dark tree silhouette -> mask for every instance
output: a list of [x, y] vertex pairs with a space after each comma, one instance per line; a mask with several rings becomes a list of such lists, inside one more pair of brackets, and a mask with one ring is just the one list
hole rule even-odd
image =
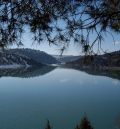
[[50, 124], [49, 120], [47, 120], [47, 124], [45, 128], [46, 129], [52, 129], [51, 125]]
[[75, 129], [93, 129], [93, 127], [92, 127], [90, 122], [87, 117], [85, 117], [81, 119], [80, 125], [77, 125]]
[[[114, 31], [118, 33], [120, 32], [120, 1], [118, 0], [0, 0], [0, 45], [6, 46], [14, 44], [14, 43], [18, 45], [23, 45], [21, 38], [22, 38], [22, 34], [26, 28], [27, 27], [33, 35], [34, 37], [33, 38], [36, 42], [40, 43], [44, 40], [48, 40], [49, 44], [53, 44], [58, 45], [61, 49], [63, 52], [69, 45], [71, 40], [72, 41], [79, 43], [82, 47], [85, 54], [89, 54], [93, 53], [93, 47], [95, 43], [98, 43], [98, 49], [102, 48], [101, 47], [101, 43], [103, 39], [104, 32], [106, 32], [110, 33]], [[95, 39], [92, 40], [94, 41], [90, 41], [91, 34], [95, 34]]]

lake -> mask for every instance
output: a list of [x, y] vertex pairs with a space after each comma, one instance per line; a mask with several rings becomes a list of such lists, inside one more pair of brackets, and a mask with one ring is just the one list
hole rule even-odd
[[90, 121], [94, 129], [120, 129], [120, 85], [119, 74], [118, 78], [110, 75], [102, 74], [88, 74], [88, 72], [66, 68], [44, 67], [39, 69], [34, 69], [26, 70], [28, 69], [19, 70], [21, 69], [15, 70], [0, 70], [0, 77], [1, 75], [0, 82], [0, 129], [44, 129], [48, 118], [53, 128], [54, 129], [74, 129], [76, 125], [80, 122], [80, 119], [86, 115]]

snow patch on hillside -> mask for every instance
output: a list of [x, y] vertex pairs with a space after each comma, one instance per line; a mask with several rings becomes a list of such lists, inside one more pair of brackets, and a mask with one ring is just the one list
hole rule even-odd
[[3, 51], [5, 52], [0, 52], [0, 69], [4, 69], [11, 68], [11, 69], [16, 68], [27, 67], [34, 66], [43, 65], [41, 63], [37, 63], [37, 62], [25, 56], [14, 54], [16, 53], [11, 53], [7, 51]]
[[37, 62], [37, 63], [41, 63], [47, 65], [54, 64], [58, 64], [59, 62], [57, 59], [50, 55], [42, 51], [38, 50], [30, 49], [26, 48], [24, 49], [14, 49], [6, 50], [7, 52], [12, 54], [16, 54], [20, 56], [24, 56], [29, 58]]
[[17, 64], [16, 64], [13, 64], [9, 65], [0, 65], [0, 69], [15, 69], [20, 68], [25, 66]]

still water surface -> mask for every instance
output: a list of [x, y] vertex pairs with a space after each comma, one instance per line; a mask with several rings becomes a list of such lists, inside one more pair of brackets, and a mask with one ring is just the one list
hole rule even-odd
[[81, 71], [71, 69], [59, 68], [55, 68], [50, 69], [42, 68], [44, 69], [33, 71], [28, 72], [30, 73], [25, 72], [21, 73], [21, 71], [14, 72], [12, 71], [0, 71], [1, 76], [0, 81], [0, 129], [43, 129], [45, 125], [47, 119], [49, 119], [54, 129], [73, 129], [83, 116], [86, 114], [94, 128], [95, 129], [120, 129], [120, 79], [113, 79], [109, 77], [92, 75], [86, 73]]

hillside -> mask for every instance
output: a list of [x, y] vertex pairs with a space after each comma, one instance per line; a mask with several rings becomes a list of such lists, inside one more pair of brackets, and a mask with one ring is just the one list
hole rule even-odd
[[43, 65], [40, 63], [38, 63], [30, 58], [26, 57], [27, 56], [19, 55], [15, 54], [6, 52], [0, 52], [0, 68], [13, 68], [26, 67], [35, 66], [39, 66]]
[[38, 66], [47, 65], [58, 64], [59, 62], [59, 61], [50, 55], [44, 52], [38, 50], [28, 49], [7, 49], [9, 50], [0, 51], [0, 68], [19, 68], [23, 67]]
[[41, 63], [47, 65], [51, 64], [55, 64], [59, 63], [54, 57], [42, 51], [38, 50], [31, 49], [25, 48], [27, 49], [15, 49], [5, 50], [8, 52], [14, 54], [25, 56], [37, 62], [37, 63]]
[[101, 55], [97, 55], [84, 57], [84, 56], [79, 59], [75, 61], [69, 62], [66, 64], [69, 66], [73, 66], [84, 67], [88, 67], [92, 68], [90, 67], [96, 68], [111, 67], [120, 67], [120, 51], [116, 51], [116, 52], [109, 53]]

